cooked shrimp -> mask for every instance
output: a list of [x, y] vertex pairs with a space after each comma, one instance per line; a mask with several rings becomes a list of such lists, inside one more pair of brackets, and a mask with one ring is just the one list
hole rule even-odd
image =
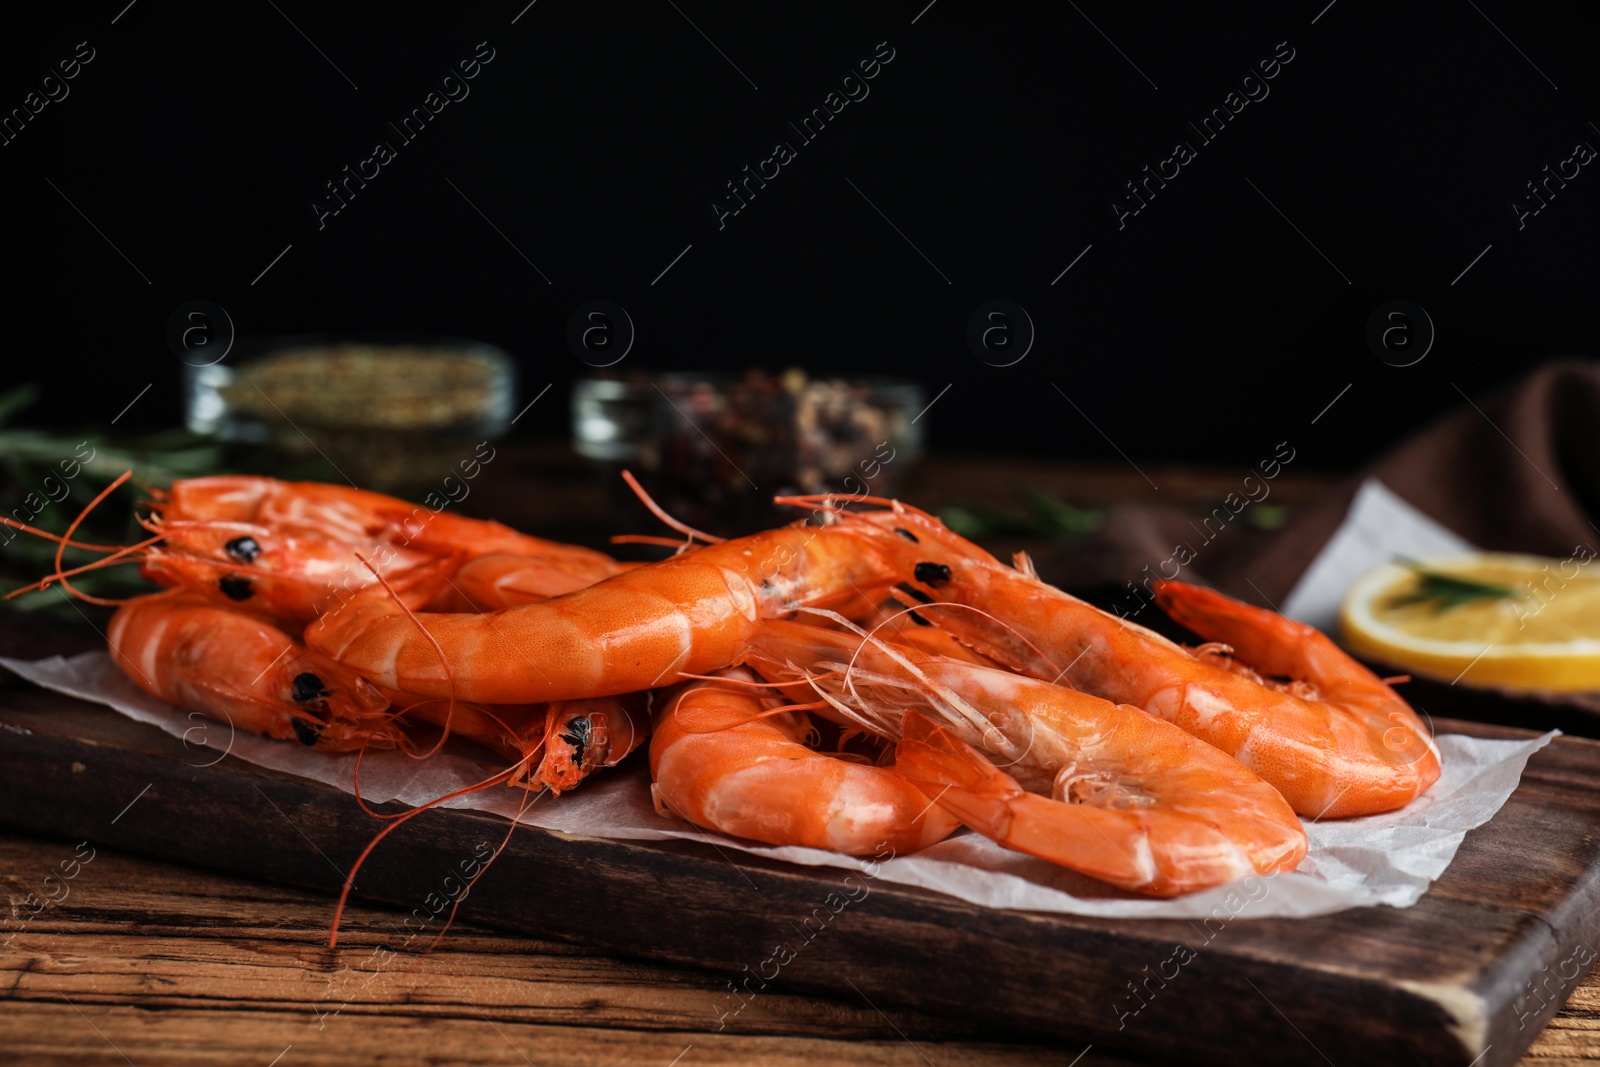
[[167, 592], [132, 599], [117, 609], [108, 632], [110, 653], [118, 668], [140, 688], [166, 702], [228, 722], [240, 730], [284, 740], [291, 738], [330, 751], [351, 751], [367, 745], [390, 747], [399, 739], [398, 731], [390, 721], [387, 699], [357, 673], [303, 646], [263, 619], [212, 605], [192, 593]]
[[[517, 764], [528, 764], [527, 782], [548, 787], [555, 794], [569, 790], [594, 773], [615, 765], [645, 742], [651, 735], [646, 693], [537, 704], [481, 705], [382, 689], [395, 708], [402, 710], [402, 720], [430, 724], [488, 747]], [[521, 777], [511, 779], [513, 786], [524, 783]]]
[[[282, 522], [272, 524], [230, 519], [167, 519], [157, 516], [141, 521], [156, 536], [141, 544], [116, 550], [108, 558], [65, 572], [69, 575], [115, 563], [140, 562], [140, 575], [164, 587], [193, 590], [219, 606], [238, 605], [296, 631], [356, 592], [376, 583], [378, 574], [393, 578], [440, 557], [425, 552], [354, 535], [347, 530], [334, 537], [319, 529]], [[458, 569], [429, 608], [477, 612], [521, 605], [577, 589], [636, 565], [609, 561], [598, 567], [579, 553], [531, 556], [494, 553], [474, 557], [465, 552], [455, 554]], [[52, 574], [34, 587], [44, 587], [59, 579]]]
[[544, 733], [545, 752], [534, 778], [558, 795], [599, 770], [614, 766], [645, 742], [650, 734], [647, 693], [633, 694], [554, 702], [550, 705]]
[[[1128, 888], [1163, 896], [1224, 883], [1248, 873], [1292, 869], [1304, 857], [1307, 843], [1299, 821], [1276, 790], [1239, 762], [1181, 729], [1147, 712], [1008, 671], [926, 654], [882, 641], [785, 621], [764, 622], [752, 642], [749, 660], [763, 676], [776, 681], [798, 680], [827, 701], [841, 721], [903, 741], [920, 714], [953, 739], [981, 749], [1012, 772], [995, 776], [992, 768], [968, 768], [962, 744], [946, 743], [927, 730], [899, 749], [897, 768], [935, 794], [948, 785], [957, 798], [945, 806], [965, 822], [996, 840]], [[1024, 790], [1064, 802], [1059, 814], [1035, 800], [1017, 800]], [[1080, 847], [1091, 829], [1107, 839], [1087, 851]], [[1058, 848], [1043, 841], [1051, 832], [1063, 835]], [[925, 748], [935, 748], [947, 758], [935, 760]]]
[[[1200, 587], [1166, 580], [1156, 584], [1156, 601], [1173, 619], [1213, 643], [1192, 650], [1198, 661], [1290, 698], [1274, 708], [1231, 706], [1232, 716], [1214, 724], [1203, 723], [1204, 701], [1188, 696], [1179, 723], [1223, 748], [1245, 753], [1250, 762], [1277, 768], [1286, 779], [1304, 763], [1302, 752], [1311, 744], [1326, 745], [1321, 778], [1309, 777], [1298, 792], [1303, 813], [1334, 817], [1400, 808], [1433, 784], [1440, 772], [1437, 748], [1413, 709], [1391, 687], [1313, 627]], [[1189, 684], [1222, 693], [1227, 700], [1243, 700], [1211, 677], [1195, 677]]]
[[[1164, 604], [1186, 604], [1184, 620], [1209, 636], [1225, 632], [1237, 660], [1209, 648], [1194, 654], [1144, 627], [1109, 614], [1040, 581], [1022, 556], [1020, 569], [1004, 565], [927, 514], [893, 502], [886, 511], [837, 514], [839, 524], [901, 527], [916, 535], [918, 560], [909, 577], [918, 599], [936, 602], [917, 611], [974, 649], [1012, 669], [1046, 680], [1062, 680], [1085, 692], [1147, 709], [1231, 754], [1277, 787], [1300, 815], [1336, 817], [1376, 813], [1404, 806], [1437, 780], [1438, 752], [1414, 711], [1397, 694], [1313, 629], [1213, 594], [1183, 594], [1178, 583], [1165, 583]], [[1270, 685], [1261, 675], [1280, 675], [1306, 684]], [[1260, 673], [1235, 669], [1241, 664], [1258, 666]]]
[[805, 746], [808, 725], [799, 711], [765, 712], [761, 699], [733, 681], [754, 681], [748, 672], [728, 671], [729, 682], [693, 681], [665, 696], [650, 747], [653, 798], [659, 811], [674, 813], [699, 826], [775, 845], [798, 845], [855, 855], [873, 854], [886, 844], [897, 852], [918, 850], [946, 837], [958, 823], [893, 770], [850, 761]]
[[[1264, 817], [1260, 810], [1284, 803], [1271, 787], [1214, 748], [1197, 761], [1192, 753], [1175, 753], [1163, 739], [1146, 737], [1134, 744], [1106, 745], [1120, 750], [1115, 757], [1097, 756], [1091, 789], [1079, 791], [1084, 779], [1075, 773], [1050, 798], [1029, 792], [954, 733], [917, 713], [910, 713], [896, 752], [897, 770], [965, 824], [1007, 848], [1033, 855], [1137, 893], [1169, 897], [1229, 883], [1247, 875], [1293, 869], [1305, 855], [1306, 842], [1285, 806], [1277, 817]], [[1171, 725], [1149, 716], [1150, 724]]]
[[148, 527], [163, 539], [144, 553], [140, 575], [163, 586], [193, 590], [219, 606], [234, 604], [269, 617], [292, 630], [298, 630], [339, 601], [377, 582], [373, 572], [362, 564], [357, 554], [372, 559], [380, 574], [396, 577], [434, 558], [414, 550], [335, 539], [309, 528], [220, 520], [151, 522]]
[[435, 555], [506, 553], [561, 561], [575, 573], [585, 573], [592, 583], [617, 572], [620, 565], [602, 552], [526, 535], [497, 522], [473, 519], [370, 491], [319, 482], [288, 482], [253, 476], [216, 476], [177, 481], [156, 508], [167, 521], [189, 519], [224, 520], [322, 530], [330, 537], [359, 544], [378, 541]]
[[76, 574], [116, 564], [139, 563], [141, 576], [164, 587], [187, 589], [222, 607], [237, 605], [295, 631], [346, 596], [377, 581], [359, 558], [371, 558], [382, 574], [394, 576], [437, 557], [380, 543], [339, 540], [314, 529], [228, 520], [189, 520], [167, 521], [149, 517], [140, 521], [155, 535], [137, 544], [115, 548], [105, 558], [44, 578], [28, 588], [43, 588]]
[[[363, 591], [307, 628], [306, 641], [383, 685], [414, 693], [496, 703], [519, 703], [580, 698], [641, 691], [730, 665], [741, 651], [759, 619], [784, 614], [805, 606], [831, 607], [858, 602], [871, 589], [879, 595], [904, 567], [901, 552], [907, 542], [893, 531], [870, 526], [813, 528], [798, 525], [702, 547], [686, 554], [631, 569], [583, 589], [524, 606], [484, 614], [425, 613], [409, 617], [398, 600], [381, 587]], [[425, 580], [415, 587], [419, 595], [428, 592]], [[404, 602], [413, 609], [428, 601]]]

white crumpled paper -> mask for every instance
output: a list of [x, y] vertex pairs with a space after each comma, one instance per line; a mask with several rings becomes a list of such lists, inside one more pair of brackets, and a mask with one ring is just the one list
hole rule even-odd
[[1290, 618], [1307, 623], [1333, 636], [1337, 633], [1339, 610], [1346, 591], [1355, 581], [1370, 570], [1401, 558], [1423, 559], [1430, 556], [1453, 555], [1474, 551], [1472, 544], [1416, 509], [1377, 480], [1369, 478], [1360, 486], [1342, 523], [1285, 599], [1281, 611]]
[[[987, 907], [1134, 918], [1218, 918], [1314, 915], [1381, 903], [1403, 908], [1415, 902], [1448, 865], [1467, 831], [1489, 820], [1516, 787], [1527, 759], [1556, 734], [1522, 741], [1486, 741], [1453, 734], [1437, 738], [1444, 766], [1441, 778], [1426, 795], [1398, 813], [1307, 825], [1310, 854], [1300, 869], [1250, 886], [1243, 896], [1227, 886], [1173, 900], [1140, 899], [1083, 876], [1000, 847], [966, 831], [921, 852], [879, 862], [875, 878], [927, 888]], [[45, 688], [109, 706], [185, 740], [197, 767], [216, 762], [226, 752], [252, 763], [309, 778], [352, 792], [355, 755], [337, 755], [234, 731], [197, 714], [181, 712], [145, 694], [120, 674], [104, 652], [30, 662], [0, 659], [0, 665]], [[731, 864], [730, 849], [800, 864], [860, 870], [862, 860], [800, 847], [771, 847], [697, 831], [686, 822], [657, 815], [650, 800], [647, 767], [635, 756], [624, 769], [601, 774], [561, 797], [541, 796], [523, 812], [522, 822], [574, 835], [633, 840], [683, 839], [714, 842]], [[396, 752], [368, 752], [361, 764], [361, 794], [367, 801], [420, 804], [489, 776], [501, 767], [468, 755], [466, 745], [420, 761]], [[522, 791], [496, 786], [444, 804], [515, 817]]]

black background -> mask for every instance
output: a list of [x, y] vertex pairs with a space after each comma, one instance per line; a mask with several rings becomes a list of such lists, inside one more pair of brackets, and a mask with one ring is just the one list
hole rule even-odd
[[[1100, 458], [1252, 463], [1292, 438], [1310, 467], [1351, 467], [1436, 415], [1556, 354], [1591, 354], [1592, 254], [1600, 178], [1591, 164], [1520, 230], [1509, 202], [1581, 140], [1598, 147], [1593, 28], [1573, 7], [1487, 0], [1398, 5], [1348, 0], [1227, 6], [1003, 5], [956, 0], [721, 8], [695, 0], [627, 5], [551, 1], [329, 9], [292, 0], [223, 6], [116, 0], [9, 20], [0, 51], [0, 109], [14, 106], [84, 40], [96, 56], [0, 155], [7, 275], [3, 386], [33, 379], [46, 388], [32, 422], [105, 426], [150, 382], [118, 427], [163, 427], [179, 421], [178, 363], [164, 342], [172, 309], [198, 297], [226, 307], [240, 333], [413, 331], [493, 341], [517, 356], [525, 399], [556, 383], [518, 433], [566, 434], [565, 388], [588, 369], [566, 348], [566, 318], [584, 300], [611, 299], [629, 310], [638, 334], [628, 369], [806, 367], [816, 373], [909, 375], [942, 396], [926, 420], [935, 446]], [[1026, 307], [1038, 330], [1032, 351], [1013, 367], [986, 366], [965, 343], [968, 314], [994, 297]], [[1379, 361], [1364, 341], [1369, 313], [1396, 297], [1426, 307], [1438, 337], [1424, 361], [1401, 369]], [[495, 57], [410, 145], [388, 129], [483, 41]], [[789, 130], [884, 41], [895, 56], [812, 144]], [[1295, 55], [1210, 145], [1188, 129], [1282, 43]], [[383, 138], [399, 155], [319, 232], [310, 201]], [[1120, 231], [1110, 202], [1183, 139], [1199, 156]], [[798, 156], [721, 230], [710, 201], [784, 139]]]

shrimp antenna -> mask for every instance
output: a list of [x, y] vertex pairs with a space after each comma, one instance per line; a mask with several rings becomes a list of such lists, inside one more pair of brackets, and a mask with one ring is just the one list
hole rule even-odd
[[[511, 822], [500, 845], [479, 870], [467, 883], [452, 905], [447, 921], [425, 951], [425, 955], [430, 954], [438, 945], [453, 924], [460, 905], [466, 898], [479, 879], [484, 875], [495, 860], [501, 855], [508, 844], [512, 834], [521, 821], [528, 806], [543, 794], [544, 790], [534, 795], [528, 785], [523, 785], [523, 797], [516, 815]], [[531, 754], [523, 760], [525, 765], [531, 761]], [[528, 798], [533, 795], [533, 801]]]
[[106, 545], [68, 540], [58, 535], [5, 516], [0, 516], [0, 525], [4, 525], [46, 540], [59, 543], [65, 542], [67, 547], [83, 550], [112, 552], [125, 547], [120, 545]]
[[851, 493], [829, 493], [821, 494], [776, 496], [773, 504], [797, 507], [811, 507], [840, 514], [848, 513], [843, 506], [835, 502], [842, 499], [854, 503], [866, 503], [893, 510], [897, 513], [912, 513], [932, 519], [932, 515], [924, 510], [892, 498], [868, 495], [858, 495]]
[[[397, 816], [388, 816], [369, 807], [361, 793], [360, 776], [362, 764], [367, 750], [372, 740], [369, 736], [357, 751], [352, 771], [352, 785], [353, 793], [358, 805], [365, 814], [375, 818], [392, 818]], [[396, 746], [408, 754], [411, 746], [410, 739], [402, 735], [402, 743]]]
[[827, 609], [801, 608], [799, 610], [829, 619], [862, 639], [852, 656], [844, 672], [845, 687], [858, 702], [862, 699], [856, 690], [852, 676], [856, 668], [856, 662], [862, 651], [868, 644], [872, 645], [963, 712], [976, 717], [974, 721], [985, 718], [980, 713], [970, 707], [959, 695], [936, 683], [894, 646], [840, 614]]
[[[931, 607], [942, 607], [969, 610], [981, 615], [1012, 633], [1028, 648], [1057, 672], [1048, 684], [1062, 684], [1060, 680], [1072, 664], [1065, 668], [1060, 668], [1051, 657], [1046, 654], [1014, 627], [990, 613], [974, 606], [948, 601], [936, 601], [928, 604], [905, 607], [889, 615], [872, 628], [868, 636], [881, 647], [881, 642], [871, 637], [878, 629], [905, 614], [909, 614]], [[1010, 766], [1019, 763], [1032, 747], [1032, 737], [1030, 736], [1028, 747], [1007, 764], [1000, 766]], [[1026, 558], [1026, 553], [1018, 553], [1019, 557]], [[853, 668], [855, 657], [852, 657], [851, 666]], [[997, 667], [992, 669], [1006, 669]]]
[[63, 556], [66, 548], [76, 530], [88, 516], [104, 499], [130, 479], [133, 473], [131, 469], [124, 472], [91, 500], [74, 519], [58, 543], [54, 558], [55, 571], [51, 578], [59, 582], [62, 587], [76, 597], [87, 602], [107, 606], [117, 606], [133, 598], [111, 599], [92, 596], [74, 588], [66, 578], [62, 565]]
[[[388, 730], [392, 729], [394, 733], [382, 735], [384, 740], [390, 741], [411, 759], [427, 758], [419, 755], [404, 730], [393, 726], [394, 722], [416, 708], [431, 702], [442, 702], [447, 698], [436, 698], [432, 701], [421, 701], [409, 707], [396, 710], [389, 714], [383, 729]], [[377, 811], [369, 806], [361, 794], [360, 777], [362, 762], [368, 747], [379, 735], [375, 733], [365, 740], [362, 746], [357, 752], [352, 774], [352, 788], [359, 807], [369, 816], [380, 820], [398, 818], [404, 812], [388, 814]], [[471, 705], [478, 711], [497, 725], [511, 738], [515, 739], [519, 736], [504, 720], [479, 705]], [[523, 754], [525, 758], [539, 751], [538, 746]]]
[[665, 511], [642, 486], [629, 470], [623, 469], [621, 476], [642, 503], [661, 521], [669, 527], [683, 533], [692, 540], [697, 538], [708, 544], [720, 544], [726, 539], [702, 532], [678, 520]]
[[30, 591], [47, 589], [55, 582], [62, 581], [67, 577], [122, 563], [138, 561], [125, 558], [133, 553], [153, 545], [163, 539], [159, 535], [133, 545], [121, 547], [108, 556], [84, 565], [49, 575], [32, 584], [15, 589], [5, 594], [4, 599], [9, 599]]
[[[875, 636], [852, 621], [831, 610], [815, 608], [801, 608], [797, 610], [827, 618], [862, 638], [845, 671], [845, 687], [852, 697], [865, 706], [865, 702], [856, 690], [852, 675], [856, 668], [856, 661], [867, 644], [871, 644], [940, 698], [972, 727], [984, 733], [986, 737], [997, 729], [991, 720], [957, 693], [936, 681], [908, 658], [893, 644]], [[1000, 734], [1002, 742], [1017, 755], [1003, 766], [1015, 765], [1031, 750], [1032, 741], [1018, 753], [1017, 744]], [[817, 688], [820, 695], [838, 709], [842, 706], [826, 693]], [[860, 715], [850, 714], [852, 721], [860, 721]], [[985, 669], [970, 665], [964, 665], [976, 670]]]
[[672, 548], [680, 552], [692, 546], [692, 540], [687, 544], [676, 539], [655, 535], [633, 534], [612, 535], [609, 541], [613, 544], [646, 544]]
[[[692, 729], [682, 725], [679, 715], [682, 701], [690, 692], [686, 689], [674, 702], [668, 715], [686, 735], [702, 735], [718, 733], [794, 712], [820, 710], [830, 706], [830, 702], [825, 698], [806, 703], [791, 703], [758, 712], [734, 722], [707, 729]], [[765, 683], [746, 682], [739, 679], [708, 678], [707, 681], [727, 681], [745, 685], [761, 686]]]
[[438, 656], [445, 672], [450, 691], [449, 703], [439, 739], [431, 749], [420, 755], [410, 757], [416, 759], [429, 759], [442, 748], [448, 738], [456, 704], [456, 686], [450, 662], [438, 640], [430, 633], [377, 568], [360, 550], [355, 550], [355, 557], [370, 571], [399, 607], [430, 643]]
[[378, 844], [388, 835], [410, 819], [455, 798], [484, 790], [497, 783], [508, 780], [521, 767], [520, 763], [482, 780], [437, 797], [402, 814], [378, 832], [362, 851], [346, 876], [336, 908], [330, 931], [328, 946], [332, 948], [337, 947], [338, 930], [356, 874]]

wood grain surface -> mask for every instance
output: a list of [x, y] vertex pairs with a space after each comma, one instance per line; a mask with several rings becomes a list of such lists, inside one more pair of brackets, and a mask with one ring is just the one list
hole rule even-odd
[[[699, 991], [694, 1009], [654, 999], [648, 1029], [765, 1035], [772, 996], [827, 993], [850, 1008], [821, 1020], [819, 1038], [867, 1040], [861, 1022], [911, 1012], [917, 1033], [964, 1044], [1043, 1037], [1054, 1050], [1113, 1049], [1158, 1060], [1283, 1062], [1315, 1053], [1336, 1064], [1403, 1058], [1414, 1064], [1511, 1064], [1558, 1007], [1593, 957], [1600, 851], [1600, 743], [1562, 738], [1531, 759], [1521, 787], [1491, 823], [1469, 835], [1451, 867], [1418, 906], [1362, 909], [1311, 919], [1234, 920], [1203, 928], [1177, 921], [1134, 922], [995, 911], [885, 882], [832, 917], [817, 910], [834, 892], [847, 892], [844, 872], [798, 868], [741, 855], [737, 861], [703, 845], [592, 841], [532, 829], [520, 830], [462, 907], [464, 917], [579, 946], [564, 966], [588, 954], [643, 957], [715, 972], [687, 982]], [[11, 688], [0, 702], [0, 822], [62, 841], [56, 861], [23, 872], [11, 893], [13, 925], [42, 897], [106, 883], [133, 888], [112, 863], [82, 862], [81, 849], [127, 850], [332, 893], [375, 826], [343, 793], [227, 758], [206, 768], [178, 740], [101, 708], [28, 688]], [[442, 925], [429, 901], [461, 863], [501, 840], [504, 823], [481, 813], [435, 810], [416, 819], [361, 871], [357, 892], [404, 908], [335, 950], [318, 948], [329, 909], [281, 934], [289, 944], [257, 948], [259, 921], [238, 914], [209, 923], [217, 936], [253, 957], [251, 988], [278, 990], [312, 1016], [356, 1010], [391, 973], [407, 971]], [[159, 999], [190, 965], [150, 946], [123, 978], [97, 972], [87, 991], [122, 991], [137, 1019], [194, 1006]], [[728, 984], [751, 978], [779, 940], [799, 947], [778, 978], [735, 996]], [[32, 988], [34, 966], [13, 953], [47, 931], [47, 909], [16, 933], [4, 964], [19, 971], [15, 989]], [[323, 991], [307, 998], [303, 977], [261, 969], [286, 950], [300, 966], [319, 961]], [[1170, 983], [1150, 978], [1180, 942], [1198, 950]], [[431, 1004], [429, 990], [396, 979], [393, 994], [418, 1013]], [[141, 937], [172, 928], [157, 915], [122, 916]], [[594, 999], [575, 995], [541, 1007], [554, 1020]], [[492, 972], [512, 984], [525, 980], [507, 951]], [[1509, 729], [1446, 724], [1480, 734], [1520, 736]], [[798, 924], [819, 913], [818, 932], [803, 942]], [[880, 1051], [890, 1059], [907, 1051], [891, 1042]]]
[[[654, 1067], [718, 1064], [1071, 1065], [1084, 1046], [1019, 1041], [999, 1028], [898, 1009], [881, 1013], [862, 1000], [819, 998], [776, 988], [757, 998], [726, 1030], [716, 1031], [709, 1008], [725, 991], [717, 975], [599, 955], [559, 942], [502, 934], [459, 922], [432, 954], [405, 952], [370, 979], [355, 983], [339, 978], [392, 936], [398, 913], [359, 905], [346, 913], [347, 946], [333, 952], [322, 947], [331, 911], [327, 897], [102, 850], [75, 881], [70, 895], [18, 931], [13, 921], [0, 942], [0, 1064], [230, 1064], [343, 1065], [377, 1062], [487, 1064], [637, 1064]], [[1527, 1054], [1524, 1064], [1585, 1064], [1600, 1061], [1600, 973], [1590, 973]], [[73, 855], [73, 843], [0, 832], [0, 884], [13, 903], [38, 889], [33, 877]], [[1079, 1067], [1140, 1064], [1097, 1047], [1078, 1061]], [[1309, 1049], [1295, 1062], [1320, 1062]]]
[[[995, 1031], [936, 1016], [900, 1011], [884, 1016], [866, 1002], [816, 998], [778, 989], [762, 994], [727, 1029], [717, 1032], [712, 1008], [727, 990], [714, 974], [595, 955], [578, 947], [457, 924], [432, 954], [406, 950], [373, 971], [360, 968], [379, 944], [394, 943], [398, 914], [357, 905], [346, 914], [346, 944], [336, 951], [323, 948], [332, 907], [325, 896], [259, 884], [102, 850], [83, 870], [66, 900], [35, 918], [0, 951], [0, 1060], [22, 1063], [93, 1062], [144, 1064], [194, 1061], [266, 1064], [292, 1043], [280, 1065], [362, 1063], [389, 1055], [398, 1062], [667, 1064], [692, 1044], [684, 1065], [733, 1062], [920, 1064], [924, 1053], [940, 1064], [1070, 1063], [1077, 1050], [1018, 1044]], [[34, 890], [30, 876], [72, 855], [72, 844], [7, 834], [0, 836], [0, 869], [10, 896]]]

